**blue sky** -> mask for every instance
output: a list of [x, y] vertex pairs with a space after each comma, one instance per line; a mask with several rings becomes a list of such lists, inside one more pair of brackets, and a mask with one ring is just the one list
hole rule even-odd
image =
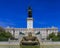
[[34, 28], [39, 28], [43, 27], [41, 28], [45, 27], [43, 28], [48, 27], [54, 26], [60, 28], [60, 1], [58, 0], [0, 0], [0, 26], [5, 27], [10, 26], [11, 27], [22, 28], [26, 28], [27, 24], [26, 25], [28, 13], [27, 15], [28, 12], [27, 11], [29, 4], [32, 8], [32, 15], [34, 19]]

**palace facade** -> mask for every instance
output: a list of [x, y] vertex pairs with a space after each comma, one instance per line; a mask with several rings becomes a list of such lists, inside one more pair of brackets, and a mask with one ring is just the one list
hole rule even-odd
[[21, 32], [24, 33], [26, 35], [28, 35], [29, 31], [30, 32], [34, 35], [39, 32], [40, 32], [40, 36], [42, 39], [46, 39], [49, 34], [53, 32], [57, 35], [58, 29], [57, 27], [44, 28], [33, 28], [33, 21], [32, 14], [32, 10], [30, 6], [28, 9], [28, 13], [27, 24], [27, 28], [11, 28], [9, 27], [4, 29], [7, 31], [11, 33], [15, 38], [19, 38], [19, 35], [22, 35], [20, 34]]

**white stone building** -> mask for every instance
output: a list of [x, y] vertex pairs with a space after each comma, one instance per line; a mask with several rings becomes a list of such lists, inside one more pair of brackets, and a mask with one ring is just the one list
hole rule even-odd
[[15, 38], [19, 38], [20, 32], [24, 33], [26, 35], [30, 32], [32, 32], [33, 36], [34, 35], [38, 32], [40, 32], [40, 35], [42, 39], [45, 39], [48, 35], [49, 34], [53, 32], [57, 35], [58, 30], [59, 29], [55, 27], [45, 28], [33, 28], [33, 21], [32, 14], [32, 10], [29, 6], [28, 10], [28, 14], [27, 23], [27, 28], [9, 28], [11, 27], [6, 28], [6, 31], [9, 31]]

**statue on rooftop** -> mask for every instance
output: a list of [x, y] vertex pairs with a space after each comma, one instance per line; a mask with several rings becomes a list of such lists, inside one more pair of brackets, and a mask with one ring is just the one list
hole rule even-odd
[[28, 17], [31, 18], [32, 16], [32, 10], [30, 6], [28, 9]]

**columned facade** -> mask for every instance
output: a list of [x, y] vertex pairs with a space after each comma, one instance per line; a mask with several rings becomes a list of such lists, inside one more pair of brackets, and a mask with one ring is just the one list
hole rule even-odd
[[[10, 32], [15, 38], [19, 38], [20, 32], [24, 33], [26, 35], [29, 33], [27, 32], [32, 32], [34, 35], [39, 32], [40, 32], [40, 36], [42, 39], [46, 39], [46, 38], [49, 34], [53, 32], [57, 35], [58, 30], [59, 29], [55, 27], [45, 28], [33, 28], [33, 23], [32, 10], [30, 6], [28, 9], [28, 13], [27, 24], [27, 28], [5, 28], [5, 30]], [[24, 25], [25, 25], [25, 24], [24, 23]]]

